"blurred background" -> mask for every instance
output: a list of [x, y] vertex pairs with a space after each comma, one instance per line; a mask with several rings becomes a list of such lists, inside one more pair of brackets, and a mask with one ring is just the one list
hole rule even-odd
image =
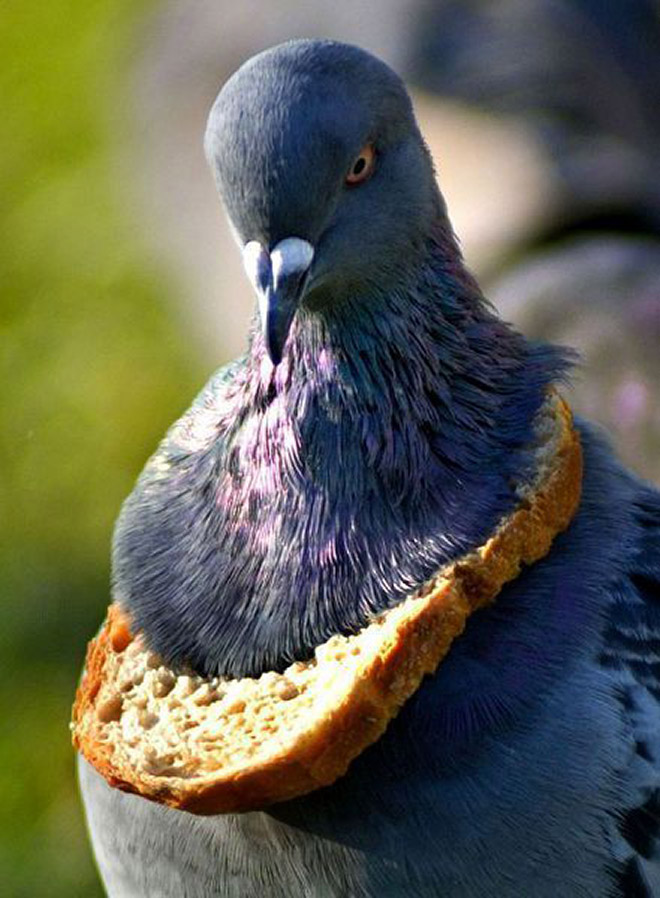
[[571, 396], [574, 406], [606, 426], [622, 458], [640, 474], [660, 482], [660, 116], [660, 10], [657, 0], [615, 4], [606, 0], [377, 0], [292, 3], [245, 0], [240, 5], [208, 0], [6, 0], [0, 18], [0, 82], [2, 93], [0, 289], [2, 388], [0, 395], [0, 657], [4, 675], [0, 679], [0, 893], [10, 896], [101, 896], [76, 795], [67, 719], [85, 649], [108, 604], [110, 531], [122, 500], [167, 426], [184, 410], [213, 369], [238, 353], [244, 343], [253, 304], [200, 148], [205, 116], [219, 86], [244, 59], [265, 47], [294, 36], [325, 36], [355, 42], [385, 58], [408, 81], [464, 253], [492, 301], [526, 333], [578, 346], [584, 357]]

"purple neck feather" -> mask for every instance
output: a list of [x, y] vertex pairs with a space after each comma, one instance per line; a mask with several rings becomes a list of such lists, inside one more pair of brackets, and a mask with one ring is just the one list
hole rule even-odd
[[[531, 345], [493, 314], [466, 270], [447, 224], [438, 227], [423, 264], [398, 277], [399, 288], [384, 295], [373, 289], [337, 305], [297, 312], [281, 365], [274, 369], [256, 332], [245, 361], [212, 382], [156, 456], [177, 460], [176, 477], [162, 477], [160, 499], [148, 471], [125, 509], [117, 529], [116, 585], [155, 647], [171, 660], [186, 660], [199, 670], [234, 675], [256, 674], [306, 656], [333, 633], [350, 631], [416, 588], [447, 560], [479, 544], [516, 501], [512, 484], [525, 475], [532, 421], [549, 383], [562, 374], [567, 363], [558, 349]], [[140, 568], [150, 528], [173, 536], [153, 566]], [[204, 421], [212, 422], [203, 445], [180, 439]]]

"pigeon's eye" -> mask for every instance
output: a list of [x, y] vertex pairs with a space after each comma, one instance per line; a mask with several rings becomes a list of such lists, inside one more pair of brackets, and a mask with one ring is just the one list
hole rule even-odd
[[376, 156], [374, 148], [372, 144], [365, 144], [358, 155], [353, 162], [347, 175], [345, 180], [348, 185], [357, 185], [367, 180], [373, 172]]

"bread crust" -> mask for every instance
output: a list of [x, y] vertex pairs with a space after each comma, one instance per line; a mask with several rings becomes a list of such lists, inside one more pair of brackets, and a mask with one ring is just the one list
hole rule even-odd
[[[74, 701], [72, 729], [74, 745], [110, 785], [160, 803], [200, 814], [249, 811], [299, 796], [335, 782], [362, 751], [378, 739], [406, 700], [417, 690], [424, 676], [434, 672], [474, 610], [492, 601], [505, 583], [517, 576], [523, 564], [530, 564], [547, 554], [555, 535], [567, 527], [579, 506], [582, 475], [582, 450], [568, 405], [555, 394], [551, 397], [560, 431], [550, 469], [532, 491], [524, 492], [517, 510], [507, 517], [483, 546], [442, 569], [419, 593], [381, 615], [370, 627], [377, 628], [377, 640], [329, 708], [325, 703], [322, 714], [312, 715], [290, 745], [273, 742], [272, 752], [264, 745], [257, 760], [221, 767], [198, 777], [151, 773], [124, 763], [108, 734], [108, 723], [123, 713], [108, 698], [114, 660], [134, 641], [126, 617], [116, 604], [111, 605], [100, 633], [89, 643], [84, 673]], [[144, 733], [145, 749], [150, 735]]]

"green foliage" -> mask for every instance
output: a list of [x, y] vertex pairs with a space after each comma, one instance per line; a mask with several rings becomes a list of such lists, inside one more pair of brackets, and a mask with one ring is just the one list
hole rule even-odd
[[0, 733], [0, 861], [3, 895], [92, 896], [101, 894], [87, 844], [74, 781], [74, 765], [68, 730], [69, 711], [87, 640], [98, 626], [108, 599], [109, 547], [113, 520], [140, 467], [167, 425], [186, 407], [204, 376], [195, 365], [191, 339], [180, 331], [164, 281], [123, 206], [125, 171], [118, 164], [122, 116], [136, 26], [151, 4], [141, 0], [18, 0], [3, 4], [0, 35], [3, 142], [0, 150], [1, 226], [0, 374], [0, 590], [3, 614], [0, 630], [2, 726]]

